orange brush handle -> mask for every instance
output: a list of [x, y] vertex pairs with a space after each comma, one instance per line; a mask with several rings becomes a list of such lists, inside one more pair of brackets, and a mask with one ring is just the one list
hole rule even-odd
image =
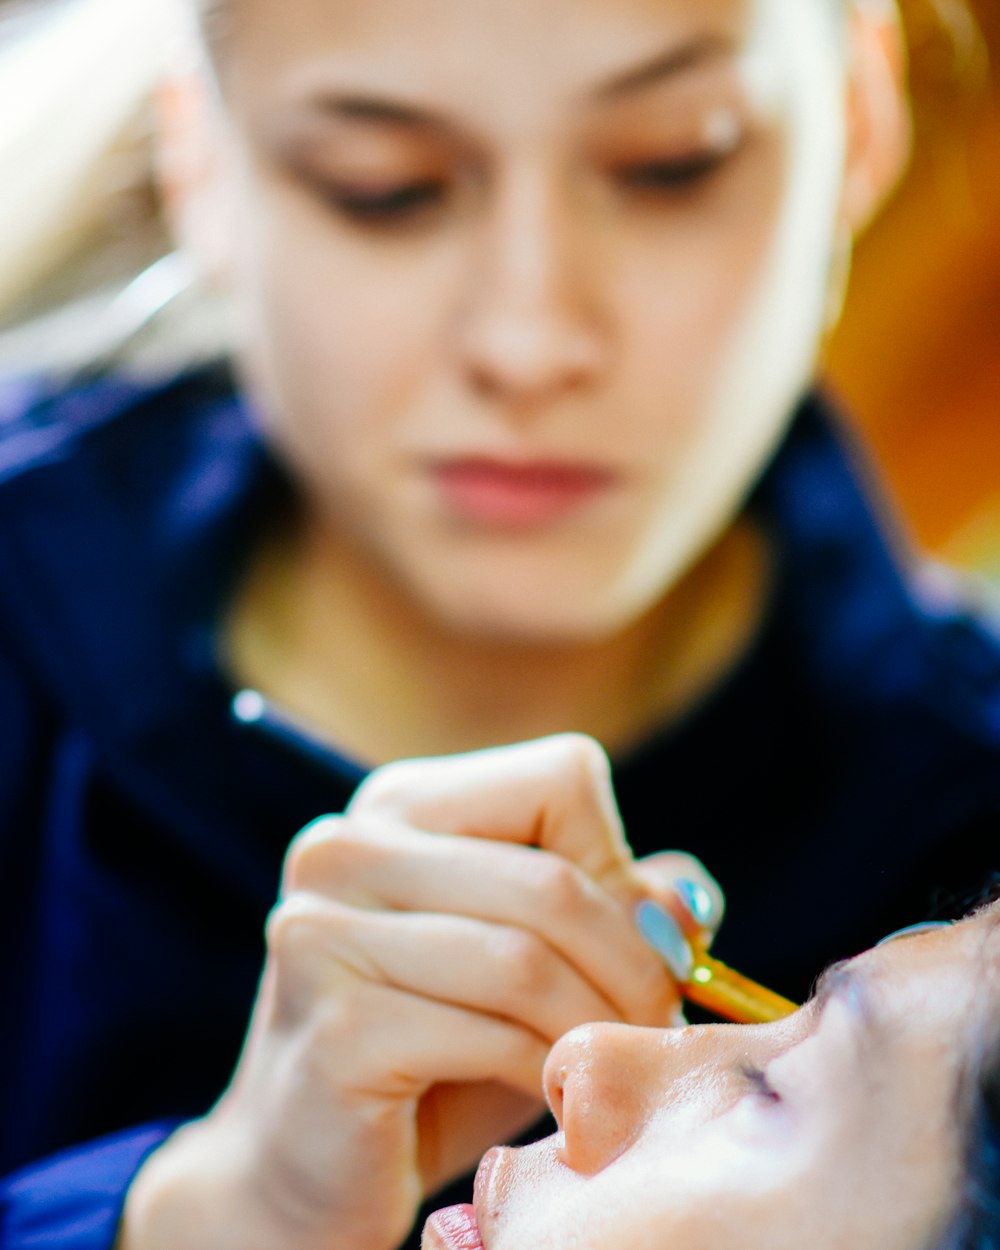
[[739, 1023], [767, 1023], [782, 1019], [798, 1009], [796, 1004], [740, 974], [693, 944], [694, 966], [690, 977], [681, 987], [682, 995], [688, 1000], [725, 1019]]

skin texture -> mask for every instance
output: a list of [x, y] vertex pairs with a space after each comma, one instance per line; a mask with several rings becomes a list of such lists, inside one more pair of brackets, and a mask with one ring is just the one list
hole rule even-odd
[[[231, 665], [366, 760], [458, 750], [578, 727], [615, 749], [698, 698], [746, 646], [767, 590], [767, 552], [733, 517], [808, 382], [829, 308], [832, 260], [897, 168], [881, 149], [857, 142], [864, 95], [847, 76], [834, 5], [779, 0], [517, 0], [499, 7], [488, 0], [295, 0], [294, 11], [258, 0], [238, 0], [219, 60], [222, 104], [166, 145], [188, 156], [166, 160], [182, 235], [235, 294], [245, 319], [242, 373], [268, 434], [303, 490], [296, 522], [261, 552], [226, 626]], [[513, 473], [527, 465], [591, 475], [591, 487], [561, 510], [539, 506], [538, 492], [471, 504], [452, 479], [470, 460]]]
[[[983, 988], [996, 985], [998, 913], [994, 910], [943, 930], [896, 939], [831, 972], [815, 1000], [790, 1019], [771, 1026], [706, 1026], [663, 1031], [594, 1024], [573, 1031], [553, 1048], [545, 1068], [545, 1090], [561, 1132], [531, 1148], [491, 1152], [480, 1169], [475, 1206], [485, 1250], [608, 1250], [625, 1245], [643, 1250], [670, 1245], [682, 1250], [715, 1250], [735, 1245], [783, 1250], [807, 1245], [822, 1250], [915, 1250], [931, 1243], [947, 1218], [960, 1172], [956, 1114], [958, 1081], [990, 995]], [[456, 1219], [439, 1212], [426, 1226], [423, 1250], [456, 1250]]]

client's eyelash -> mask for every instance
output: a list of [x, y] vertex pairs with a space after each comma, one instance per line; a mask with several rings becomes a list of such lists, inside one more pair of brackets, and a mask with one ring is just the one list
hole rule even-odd
[[781, 1096], [775, 1089], [769, 1080], [764, 1070], [750, 1063], [743, 1063], [740, 1069], [741, 1074], [753, 1092], [761, 1097], [766, 1101], [773, 1103], [778, 1103], [782, 1102]]

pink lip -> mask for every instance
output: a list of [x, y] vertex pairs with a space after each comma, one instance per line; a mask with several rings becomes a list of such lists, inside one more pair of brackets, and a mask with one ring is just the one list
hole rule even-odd
[[480, 1229], [488, 1232], [499, 1211], [497, 1184], [503, 1170], [503, 1160], [509, 1152], [505, 1147], [494, 1147], [483, 1155], [475, 1176], [473, 1202]]
[[614, 474], [600, 467], [549, 461], [518, 463], [483, 457], [469, 457], [442, 462], [434, 467], [434, 477], [449, 509], [461, 518], [478, 524], [508, 528], [528, 528], [559, 521], [590, 502], [613, 484]]
[[426, 1220], [421, 1250], [484, 1250], [482, 1226], [487, 1226], [494, 1215], [493, 1179], [499, 1163], [506, 1152], [503, 1147], [494, 1147], [483, 1156], [475, 1177], [473, 1204], [454, 1205], [435, 1212]]
[[443, 1250], [484, 1250], [483, 1244], [474, 1209], [469, 1203], [444, 1208], [432, 1214], [427, 1220], [425, 1226], [424, 1250], [436, 1244]]

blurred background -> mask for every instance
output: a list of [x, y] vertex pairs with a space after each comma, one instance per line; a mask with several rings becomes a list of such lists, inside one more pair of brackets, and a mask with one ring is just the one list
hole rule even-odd
[[931, 0], [901, 0], [910, 29], [916, 121], [914, 157], [910, 173], [893, 202], [859, 246], [844, 322], [829, 347], [827, 373], [864, 430], [892, 494], [922, 545], [937, 555], [1000, 580], [1000, 0], [969, 0], [980, 29], [977, 34], [956, 5], [953, 15], [953, 36], [945, 35]]

